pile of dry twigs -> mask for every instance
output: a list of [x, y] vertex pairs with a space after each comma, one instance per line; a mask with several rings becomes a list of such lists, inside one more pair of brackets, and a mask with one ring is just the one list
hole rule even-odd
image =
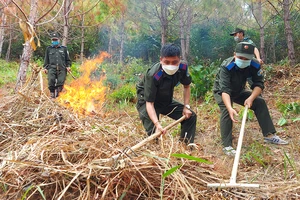
[[[88, 116], [79, 115], [63, 107], [56, 102], [48, 98], [44, 93], [42, 77], [37, 67], [33, 72], [31, 77], [19, 93], [5, 98], [0, 105], [0, 191], [1, 199], [137, 199], [227, 199], [232, 198], [241, 199], [281, 197], [299, 198], [298, 194], [300, 186], [296, 178], [291, 178], [288, 182], [280, 179], [272, 180], [266, 180], [263, 188], [252, 190], [243, 188], [239, 189], [213, 190], [206, 187], [208, 182], [223, 182], [229, 179], [232, 164], [232, 160], [227, 160], [227, 173], [216, 170], [218, 164], [216, 155], [205, 155], [198, 149], [191, 152], [186, 146], [181, 144], [176, 137], [167, 134], [157, 142], [153, 141], [146, 144], [138, 150], [134, 151], [130, 148], [145, 138], [144, 132], [138, 127], [136, 118], [126, 115], [115, 117], [105, 117], [97, 114]], [[208, 159], [213, 164], [206, 164], [187, 159], [172, 157], [174, 153], [191, 155], [194, 157]], [[242, 169], [240, 173], [253, 174], [264, 176], [264, 172], [260, 169], [251, 172]], [[162, 175], [174, 166], [178, 166], [177, 170], [165, 177]]]

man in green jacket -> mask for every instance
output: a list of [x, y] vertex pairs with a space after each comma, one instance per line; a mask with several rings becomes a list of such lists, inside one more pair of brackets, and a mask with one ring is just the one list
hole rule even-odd
[[[236, 110], [232, 107], [233, 102], [242, 105], [246, 105], [253, 110], [260, 126], [261, 127], [265, 142], [276, 144], [289, 144], [285, 141], [275, 135], [276, 131], [272, 121], [265, 100], [260, 96], [264, 88], [264, 83], [262, 71], [260, 67], [260, 63], [255, 59], [253, 57], [255, 48], [252, 44], [245, 42], [241, 42], [237, 44], [234, 57], [231, 57], [225, 60], [221, 65], [215, 81], [213, 92], [214, 92], [214, 97], [218, 104], [221, 112], [220, 121], [221, 136], [224, 153], [228, 155], [234, 155], [235, 151], [232, 146], [232, 129], [233, 123], [238, 121], [234, 118], [237, 114]], [[253, 84], [251, 86], [252, 91], [248, 91], [245, 89], [246, 81], [251, 76]]]
[[231, 33], [230, 32], [230, 36], [234, 36], [234, 40], [237, 42], [246, 42], [251, 43], [254, 47], [255, 45], [254, 54], [256, 58], [259, 62], [261, 64], [263, 64], [263, 62], [261, 58], [260, 57], [260, 53], [254, 42], [249, 38], [247, 37], [245, 37], [245, 31], [243, 29], [237, 28]]
[[52, 45], [47, 47], [45, 55], [44, 64], [44, 72], [49, 75], [48, 76], [48, 88], [50, 91], [50, 97], [52, 98], [56, 98], [62, 90], [63, 88], [64, 83], [66, 79], [67, 71], [70, 71], [71, 61], [69, 57], [69, 53], [67, 49], [67, 47], [60, 45], [60, 42], [58, 33], [52, 33], [51, 36]]
[[[173, 44], [167, 44], [162, 47], [161, 52], [160, 62], [154, 65], [149, 69], [147, 71], [142, 81], [137, 84], [137, 93], [138, 101], [136, 106], [141, 120], [146, 131], [149, 136], [157, 130], [162, 132], [163, 134], [166, 133], [166, 129], [161, 126], [159, 119], [159, 115], [162, 114], [176, 120], [185, 115], [186, 119], [181, 124], [181, 131], [180, 140], [185, 142], [186, 144], [193, 143], [196, 129], [196, 122], [197, 116], [191, 109], [189, 105], [190, 97], [190, 86], [192, 79], [188, 72], [188, 66], [180, 61], [180, 47]], [[183, 96], [184, 102], [183, 104], [173, 99], [174, 87], [180, 83], [183, 85]]]

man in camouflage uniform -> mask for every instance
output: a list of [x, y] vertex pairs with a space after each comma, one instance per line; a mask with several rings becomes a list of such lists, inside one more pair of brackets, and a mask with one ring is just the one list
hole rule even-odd
[[60, 42], [58, 33], [52, 33], [51, 36], [52, 45], [47, 47], [45, 55], [44, 64], [44, 72], [49, 75], [48, 76], [48, 87], [50, 91], [50, 97], [52, 98], [56, 98], [62, 90], [63, 88], [64, 83], [66, 79], [67, 71], [70, 71], [71, 61], [69, 57], [69, 53], [67, 49], [67, 47], [60, 45]]
[[[188, 66], [180, 61], [180, 48], [173, 44], [167, 44], [162, 47], [161, 52], [160, 62], [154, 65], [149, 69], [147, 71], [140, 83], [137, 84], [137, 93], [138, 101], [136, 106], [141, 120], [146, 131], [149, 136], [155, 132], [155, 130], [161, 131], [163, 134], [166, 133], [166, 129], [161, 126], [159, 119], [159, 115], [162, 114], [176, 120], [185, 115], [186, 119], [181, 124], [181, 131], [180, 140], [185, 142], [186, 144], [195, 142], [194, 141], [196, 126], [196, 122], [197, 116], [191, 109], [189, 105], [190, 97], [190, 85], [192, 80], [188, 72]], [[182, 84], [184, 89], [183, 93], [184, 105], [173, 99], [174, 87], [180, 83]]]
[[[221, 136], [224, 153], [228, 155], [235, 155], [235, 151], [232, 146], [232, 130], [233, 122], [238, 122], [234, 117], [238, 114], [232, 106], [233, 102], [242, 105], [246, 105], [253, 110], [260, 126], [264, 137], [264, 141], [268, 143], [279, 144], [288, 144], [288, 142], [282, 140], [279, 136], [275, 135], [276, 131], [271, 118], [265, 101], [260, 94], [261, 94], [264, 88], [264, 80], [260, 64], [257, 60], [253, 58], [255, 47], [251, 44], [246, 42], [242, 42], [237, 44], [234, 57], [231, 57], [223, 61], [217, 74], [213, 90], [215, 99], [221, 111], [220, 122]], [[246, 81], [250, 76], [253, 83], [251, 86], [252, 91], [245, 90]]]

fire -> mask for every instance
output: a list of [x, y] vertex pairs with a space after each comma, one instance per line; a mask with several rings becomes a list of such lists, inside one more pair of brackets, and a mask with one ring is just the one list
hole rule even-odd
[[105, 95], [107, 91], [107, 87], [103, 85], [104, 76], [101, 76], [100, 80], [91, 80], [91, 74], [96, 70], [98, 65], [103, 62], [104, 58], [109, 57], [109, 53], [103, 52], [95, 59], [88, 60], [81, 65], [79, 70], [82, 74], [82, 76], [75, 80], [70, 83], [70, 85], [64, 85], [64, 91], [60, 93], [59, 97], [57, 99], [59, 103], [68, 108], [71, 108], [74, 112], [85, 115], [86, 114], [98, 113], [99, 109], [100, 111], [105, 100]]

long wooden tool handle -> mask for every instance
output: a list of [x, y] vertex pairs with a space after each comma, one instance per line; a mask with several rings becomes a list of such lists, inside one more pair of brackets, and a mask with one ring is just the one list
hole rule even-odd
[[[133, 151], [128, 151], [128, 153], [129, 153], [138, 149], [150, 141], [160, 136], [161, 135], [161, 131], [157, 132], [146, 138], [129, 149], [131, 150]], [[184, 120], [185, 120], [185, 116], [183, 116], [177, 120], [173, 122], [167, 126], [165, 127], [168, 131], [171, 128]], [[115, 159], [121, 155], [119, 154], [116, 155], [111, 158]]]
[[68, 72], [72, 77], [75, 81], [76, 79], [76, 78], [71, 71], [68, 71]]
[[240, 156], [241, 149], [243, 140], [245, 125], [245, 124], [247, 117], [248, 105], [246, 105], [244, 111], [242, 121], [242, 123], [239, 136], [237, 147], [236, 154], [234, 160], [234, 162], [231, 175], [230, 182], [231, 183], [236, 183], [237, 172]]
[[[157, 132], [146, 138], [137, 144], [132, 147], [131, 146], [131, 150], [135, 151], [136, 150], [145, 144], [154, 139], [160, 136], [161, 135], [161, 131]], [[182, 117], [168, 125], [168, 126], [165, 127], [165, 129], [169, 130], [171, 128], [181, 122], [185, 119], [185, 116], [182, 116]]]

